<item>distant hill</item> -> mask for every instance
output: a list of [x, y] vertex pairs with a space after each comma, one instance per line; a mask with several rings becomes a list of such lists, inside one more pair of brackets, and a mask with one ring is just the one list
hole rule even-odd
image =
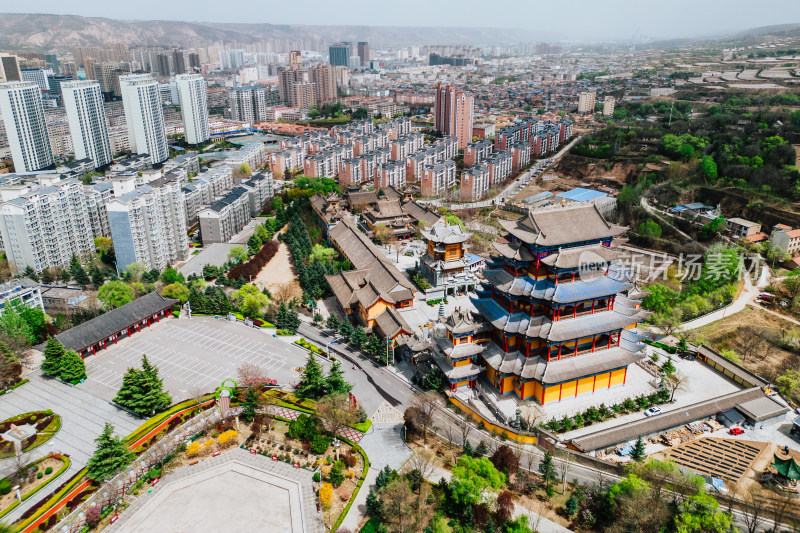
[[379, 42], [383, 45], [438, 44], [496, 44], [541, 41], [555, 38], [552, 34], [519, 29], [420, 27], [323, 26], [194, 22], [153, 20], [149, 21], [123, 21], [104, 18], [43, 14], [0, 14], [0, 49], [12, 50], [51, 51], [65, 50], [77, 46], [91, 46], [122, 42], [130, 46], [142, 45], [157, 46], [189, 46], [220, 41], [250, 43], [272, 39], [320, 39], [325, 43], [342, 40]]

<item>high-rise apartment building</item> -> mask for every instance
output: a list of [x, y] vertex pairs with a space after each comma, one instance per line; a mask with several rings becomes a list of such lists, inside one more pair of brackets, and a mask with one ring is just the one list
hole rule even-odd
[[351, 42], [343, 42], [335, 44], [329, 46], [329, 63], [333, 66], [343, 66], [348, 67], [350, 63], [351, 49]]
[[609, 116], [613, 115], [615, 108], [615, 98], [612, 96], [605, 96], [603, 103], [603, 110], [602, 112], [603, 116]]
[[175, 74], [183, 74], [187, 72], [186, 67], [186, 63], [185, 54], [184, 50], [173, 50], [173, 62], [174, 70]]
[[41, 68], [21, 68], [22, 81], [28, 81], [36, 83], [41, 90], [49, 90], [48, 76], [45, 69]]
[[201, 64], [200, 57], [198, 53], [190, 53], [188, 59], [189, 57], [189, 64], [190, 72], [199, 72]]
[[57, 182], [51, 185], [28, 192], [0, 204], [0, 234], [12, 272], [20, 273], [29, 265], [39, 273], [45, 268], [68, 265], [73, 254], [81, 258], [94, 252], [93, 233], [82, 182], [71, 179]]
[[372, 59], [370, 46], [368, 42], [358, 42], [357, 47], [357, 52], [360, 59], [361, 66], [369, 66], [369, 63]]
[[20, 67], [18, 57], [10, 54], [0, 53], [0, 82], [22, 81], [22, 76]]
[[288, 56], [288, 60], [289, 68], [302, 68], [302, 55], [301, 51], [294, 50], [289, 52]]
[[169, 76], [171, 72], [170, 65], [170, 56], [166, 53], [158, 54], [157, 59], [156, 67], [158, 72], [161, 76]]
[[143, 185], [108, 202], [106, 206], [117, 262], [122, 271], [135, 262], [147, 269], [155, 268], [162, 270], [169, 264], [185, 259], [188, 254], [188, 240], [186, 222], [185, 205], [180, 183], [173, 181], [154, 187]]
[[309, 81], [309, 77], [308, 72], [296, 67], [284, 68], [279, 69], [278, 74], [279, 82], [278, 86], [281, 100], [290, 107], [299, 107], [295, 99], [296, 94], [294, 88], [296, 84], [304, 83]]
[[53, 159], [43, 107], [40, 88], [36, 83], [24, 81], [0, 83], [0, 110], [2, 114], [16, 172], [29, 172], [47, 168], [53, 164]]
[[337, 95], [337, 89], [335, 68], [330, 65], [321, 64], [313, 66], [309, 70], [309, 79], [315, 85], [314, 89], [315, 93], [316, 104], [321, 105], [322, 103], [336, 99]]
[[119, 77], [118, 64], [110, 62], [104, 62], [102, 63], [96, 63], [92, 65], [93, 74], [92, 78], [98, 81], [100, 85], [100, 89], [103, 94], [108, 96], [109, 101], [113, 96], [116, 90], [118, 92]]
[[194, 145], [207, 141], [210, 137], [207, 100], [207, 81], [199, 74], [178, 74], [176, 78], [182, 117], [184, 126], [184, 133], [187, 143]]
[[275, 96], [271, 90], [258, 86], [248, 86], [244, 87], [234, 88], [229, 91], [230, 119], [249, 123], [252, 125], [267, 120], [267, 112], [266, 108], [271, 105], [275, 105]]
[[160, 92], [158, 83], [149, 74], [133, 74], [120, 77], [120, 84], [129, 137], [131, 152], [149, 155], [151, 163], [156, 164], [165, 161], [168, 157], [167, 139]]
[[100, 83], [93, 80], [63, 82], [61, 86], [74, 152], [77, 159], [91, 158], [96, 168], [109, 164], [112, 160], [112, 153], [109, 140], [109, 136]]
[[61, 75], [61, 67], [60, 62], [56, 54], [44, 54], [44, 58], [48, 68], [52, 70], [55, 75]]
[[463, 149], [472, 139], [472, 135], [474, 115], [474, 97], [469, 94], [450, 85], [439, 84], [436, 89], [434, 114], [435, 118], [435, 128], [445, 134], [455, 136], [458, 144], [458, 148]]
[[579, 94], [578, 109], [578, 113], [589, 113], [593, 112], [595, 107], [596, 101], [596, 91], [584, 91]]

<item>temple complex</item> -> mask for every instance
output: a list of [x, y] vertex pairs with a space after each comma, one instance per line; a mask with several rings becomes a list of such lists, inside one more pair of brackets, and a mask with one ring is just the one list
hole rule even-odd
[[485, 279], [473, 302], [480, 316], [490, 330], [484, 333], [492, 338], [481, 354], [488, 380], [501, 395], [514, 395], [523, 400], [534, 399], [543, 405], [625, 384], [627, 367], [644, 357], [642, 337], [634, 328], [650, 314], [640, 308], [642, 294], [636, 290], [627, 271], [615, 262], [619, 254], [610, 248], [611, 240], [624, 232], [626, 228], [607, 223], [593, 204], [542, 210], [533, 210], [518, 221], [500, 221], [507, 233], [507, 243], [495, 243], [496, 254], [484, 272]]
[[[472, 234], [467, 232], [458, 224], [450, 225], [444, 221], [440, 221], [421, 233], [426, 245], [426, 253], [419, 259], [419, 271], [434, 289], [429, 296], [436, 298], [444, 297], [445, 291], [451, 289], [462, 293], [472, 289], [479, 282], [474, 272], [469, 270], [469, 260], [465, 253], [465, 243]], [[436, 293], [437, 288], [441, 293]]]

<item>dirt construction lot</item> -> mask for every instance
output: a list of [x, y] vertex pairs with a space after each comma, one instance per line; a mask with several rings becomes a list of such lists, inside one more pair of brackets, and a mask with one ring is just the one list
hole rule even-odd
[[289, 284], [291, 288], [291, 293], [285, 296], [300, 298], [302, 295], [302, 290], [298, 282], [292, 265], [290, 252], [286, 244], [281, 242], [277, 253], [264, 267], [259, 273], [253, 281], [260, 289], [266, 287], [275, 296], [277, 296], [276, 291], [279, 287], [283, 287]]

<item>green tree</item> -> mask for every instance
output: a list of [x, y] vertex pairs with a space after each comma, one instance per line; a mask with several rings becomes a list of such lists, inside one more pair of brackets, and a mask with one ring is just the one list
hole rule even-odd
[[101, 287], [98, 292], [98, 299], [113, 308], [117, 308], [130, 302], [134, 299], [135, 293], [133, 288], [121, 281], [110, 281]]
[[789, 369], [781, 376], [776, 379], [776, 384], [779, 390], [788, 397], [796, 397], [800, 396], [800, 371], [792, 369]]
[[190, 289], [181, 283], [175, 282], [162, 287], [161, 293], [164, 297], [177, 299], [183, 304], [189, 300], [190, 294]]
[[653, 220], [648, 220], [648, 221], [640, 223], [638, 229], [638, 233], [644, 238], [649, 241], [652, 241], [661, 237], [662, 233], [662, 229], [658, 223]]
[[244, 247], [240, 246], [235, 246], [228, 251], [227, 257], [229, 262], [236, 264], [242, 263], [248, 259], [247, 251]]
[[167, 285], [175, 283], [185, 284], [186, 281], [184, 275], [176, 270], [176, 269], [168, 266], [160, 276], [160, 280]]
[[706, 181], [716, 181], [718, 175], [717, 166], [712, 157], [708, 156], [703, 156], [700, 166], [700, 173]]
[[337, 331], [339, 327], [339, 321], [337, 317], [335, 315], [331, 313], [328, 317], [326, 321], [326, 326], [327, 328], [332, 330]]
[[255, 417], [256, 413], [262, 402], [260, 394], [256, 387], [249, 387], [244, 401], [242, 404], [243, 409], [242, 412], [242, 418], [248, 422], [252, 422]]
[[342, 320], [339, 326], [339, 334], [344, 337], [348, 342], [353, 333], [353, 328], [350, 322], [346, 320]]
[[500, 489], [505, 485], [506, 479], [505, 475], [497, 470], [488, 458], [484, 457], [476, 458], [462, 455], [452, 470], [452, 479], [450, 485], [451, 494], [454, 500], [461, 505], [473, 505], [481, 501], [484, 491], [488, 489]]
[[252, 173], [251, 167], [247, 164], [246, 163], [242, 163], [240, 167], [240, 172], [245, 175], [248, 176]]
[[72, 272], [75, 280], [78, 285], [85, 288], [91, 284], [91, 279], [84, 268], [78, 263], [78, 268]]
[[75, 352], [70, 350], [65, 353], [61, 358], [60, 363], [60, 372], [59, 376], [62, 380], [70, 382], [76, 381], [82, 379], [86, 374], [85, 364], [81, 356]]
[[14, 302], [5, 306], [0, 316], [0, 330], [21, 345], [29, 345], [37, 343], [43, 336], [45, 332], [46, 322], [45, 316], [41, 308], [29, 307], [19, 302]]
[[637, 439], [635, 444], [631, 453], [631, 457], [634, 461], [639, 462], [643, 461], [646, 456], [645, 447], [641, 434]]
[[43, 355], [45, 356], [41, 366], [42, 373], [52, 377], [58, 377], [61, 373], [61, 360], [65, 353], [66, 352], [62, 344], [54, 338], [48, 339]]
[[546, 487], [551, 487], [553, 483], [558, 480], [558, 475], [556, 470], [551, 452], [548, 449], [545, 453], [543, 458], [538, 467], [539, 473], [541, 474]]
[[352, 345], [357, 348], [360, 348], [366, 344], [367, 340], [367, 336], [363, 328], [358, 324], [354, 329], [352, 334], [349, 340]]
[[96, 266], [92, 266], [89, 273], [91, 280], [92, 285], [98, 288], [105, 282], [106, 276], [104, 272]]
[[113, 426], [107, 421], [102, 432], [95, 441], [97, 445], [94, 453], [87, 463], [87, 472], [89, 477], [94, 480], [100, 482], [106, 481], [112, 478], [118, 473], [124, 470], [133, 460], [135, 456], [128, 448], [126, 444], [122, 438], [115, 438], [113, 435]]
[[335, 249], [324, 246], [320, 244], [315, 244], [312, 249], [310, 257], [310, 262], [329, 262], [333, 261], [337, 257], [337, 253]]
[[269, 304], [269, 297], [261, 292], [255, 285], [249, 284], [242, 286], [231, 294], [231, 304], [238, 309], [243, 315], [252, 317], [259, 316], [263, 313], [263, 309]]
[[263, 244], [260, 238], [255, 234], [251, 235], [247, 242], [248, 248], [248, 252], [251, 256], [257, 254], [260, 250]]
[[665, 374], [669, 376], [670, 375], [676, 372], [676, 369], [673, 362], [672, 361], [671, 357], [668, 357], [667, 361], [662, 365], [661, 370], [665, 372]]
[[300, 382], [297, 391], [298, 395], [305, 398], [318, 399], [328, 393], [328, 384], [326, 380], [321, 367], [313, 354], [309, 354], [306, 364], [302, 372]]
[[344, 374], [341, 368], [341, 363], [336, 359], [331, 365], [326, 380], [328, 390], [331, 394], [338, 393], [347, 393], [352, 389], [352, 385], [347, 382], [344, 378]]
[[141, 416], [150, 416], [167, 408], [172, 404], [172, 396], [163, 389], [163, 381], [158, 375], [158, 368], [150, 364], [147, 357], [142, 355], [142, 369], [129, 368], [123, 377], [123, 382], [114, 400], [118, 404], [128, 408]]
[[733, 523], [730, 515], [720, 509], [720, 505], [714, 497], [706, 493], [700, 492], [683, 501], [680, 506], [680, 513], [675, 519], [675, 529], [677, 533], [729, 533], [732, 529]]

